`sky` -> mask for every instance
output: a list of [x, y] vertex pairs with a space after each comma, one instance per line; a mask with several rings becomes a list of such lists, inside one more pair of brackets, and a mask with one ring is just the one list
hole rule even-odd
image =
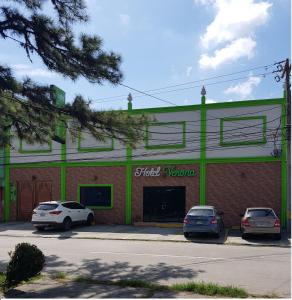
[[[164, 106], [200, 104], [201, 88], [205, 84], [207, 103], [276, 98], [283, 97], [283, 83], [274, 79], [276, 67], [275, 63], [291, 57], [291, 0], [117, 0], [85, 0], [90, 18], [89, 24], [76, 24], [73, 29], [77, 36], [81, 33], [95, 34], [102, 37], [104, 50], [112, 50], [122, 56], [121, 69], [124, 75], [123, 84], [152, 95], [157, 98], [150, 97], [121, 86], [114, 86], [106, 82], [101, 85], [88, 83], [84, 78], [74, 82], [48, 70], [38, 57], [34, 56], [32, 64], [22, 49], [12, 41], [0, 40], [0, 62], [11, 66], [16, 77], [20, 79], [27, 76], [42, 84], [54, 84], [65, 91], [67, 103], [72, 101], [79, 93], [92, 102], [93, 109], [127, 109], [127, 95], [131, 92], [133, 99], [133, 108], [159, 107]], [[45, 5], [49, 12], [49, 6]]]

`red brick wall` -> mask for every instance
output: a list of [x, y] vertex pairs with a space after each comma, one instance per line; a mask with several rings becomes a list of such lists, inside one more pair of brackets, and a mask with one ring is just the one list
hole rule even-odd
[[[56, 167], [47, 168], [41, 167], [43, 168], [11, 168], [11, 182], [17, 186], [18, 181], [28, 181], [34, 183], [32, 178], [34, 175], [36, 181], [52, 181], [52, 200], [60, 200], [60, 169]], [[10, 216], [10, 220], [17, 220], [17, 203], [12, 202]], [[19, 195], [16, 197], [19, 198]]]
[[125, 209], [126, 187], [126, 171], [125, 167], [67, 167], [67, 181], [66, 196], [68, 200], [73, 200], [77, 201], [77, 190], [78, 184], [113, 184], [114, 196], [113, 209], [101, 209], [95, 210], [95, 219], [97, 223], [118, 224], [125, 224]]
[[196, 173], [196, 177], [172, 177], [168, 176], [150, 177], [146, 177], [142, 176], [138, 177], [135, 177], [134, 174], [136, 167], [152, 167], [156, 168], [158, 166], [133, 166], [133, 172], [132, 179], [133, 177], [132, 186], [132, 214], [133, 222], [139, 222], [143, 221], [143, 186], [186, 186], [186, 212], [194, 205], [199, 205], [199, 165], [177, 165], [177, 169], [184, 169], [189, 170], [194, 169]]
[[281, 163], [231, 163], [229, 164], [208, 164], [206, 172], [206, 194], [207, 204], [216, 206], [217, 209], [224, 211], [224, 222], [226, 226], [238, 226], [240, 223], [240, 214], [244, 212], [247, 207], [272, 207], [280, 218], [281, 198]]

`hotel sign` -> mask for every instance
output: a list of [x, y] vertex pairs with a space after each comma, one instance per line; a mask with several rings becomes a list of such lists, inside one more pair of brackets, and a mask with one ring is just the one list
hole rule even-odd
[[193, 177], [197, 174], [196, 173], [194, 169], [188, 170], [182, 169], [178, 169], [175, 167], [163, 167], [165, 168], [157, 167], [138, 167], [135, 169], [134, 176], [137, 177], [157, 177], [163, 175], [163, 174], [167, 176], [174, 177]]

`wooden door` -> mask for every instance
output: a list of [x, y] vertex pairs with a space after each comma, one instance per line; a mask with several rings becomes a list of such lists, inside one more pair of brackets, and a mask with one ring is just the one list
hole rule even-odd
[[17, 216], [17, 220], [22, 221], [30, 221], [31, 219], [32, 211], [34, 207], [33, 206], [35, 195], [34, 197], [35, 192], [34, 183], [30, 181], [21, 181], [17, 183], [18, 195]]

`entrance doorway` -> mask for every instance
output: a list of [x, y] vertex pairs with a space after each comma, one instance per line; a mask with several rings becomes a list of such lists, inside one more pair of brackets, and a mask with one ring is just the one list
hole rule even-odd
[[22, 221], [30, 221], [31, 219], [33, 209], [41, 202], [52, 201], [52, 181], [18, 181], [17, 184], [17, 198], [18, 202], [17, 211], [17, 220]]
[[185, 204], [186, 192], [184, 186], [166, 186], [162, 187], [144, 187], [143, 192], [143, 222], [182, 222], [184, 218], [185, 214]]

